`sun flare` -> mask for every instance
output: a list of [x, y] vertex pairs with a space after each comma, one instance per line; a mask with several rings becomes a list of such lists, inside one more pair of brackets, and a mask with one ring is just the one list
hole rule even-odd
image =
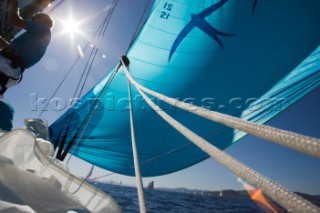
[[80, 32], [79, 29], [79, 22], [74, 21], [74, 20], [71, 16], [69, 19], [63, 22], [64, 28], [64, 32], [70, 34], [71, 37], [73, 38], [75, 34]]

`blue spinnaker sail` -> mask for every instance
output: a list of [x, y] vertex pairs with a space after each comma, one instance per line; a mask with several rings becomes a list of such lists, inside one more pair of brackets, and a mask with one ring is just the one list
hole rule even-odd
[[[320, 0], [242, 0], [157, 0], [144, 27], [127, 54], [130, 61], [130, 72], [139, 83], [148, 88], [183, 101], [259, 123], [264, 123], [273, 117], [320, 84], [320, 49], [316, 50], [320, 43]], [[127, 81], [124, 73], [121, 69], [109, 86], [84, 133], [76, 135], [81, 125], [86, 118], [94, 101], [99, 95], [110, 78], [111, 73], [103, 79], [83, 97], [81, 101], [52, 124], [52, 141], [57, 141], [58, 134], [62, 137], [68, 129], [66, 146], [74, 136], [81, 139], [74, 152], [75, 155], [97, 166], [126, 175], [134, 175], [129, 119]], [[142, 176], [155, 176], [174, 172], [195, 164], [209, 157], [183, 137], [151, 110], [133, 87], [134, 121]], [[186, 126], [218, 147], [224, 149], [243, 137], [244, 133], [223, 126], [168, 105], [159, 100], [153, 99], [169, 114]]]

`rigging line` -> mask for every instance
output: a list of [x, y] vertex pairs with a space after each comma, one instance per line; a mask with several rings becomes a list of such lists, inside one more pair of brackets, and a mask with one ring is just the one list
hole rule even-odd
[[[207, 133], [205, 137], [208, 137], [219, 131], [222, 133], [222, 132], [226, 131], [226, 126], [224, 126], [224, 125], [214, 129]], [[251, 114], [255, 113], [255, 110], [249, 110], [251, 111], [247, 113], [240, 118], [246, 120], [246, 118], [248, 118]], [[289, 87], [295, 87], [298, 85], [296, 84], [301, 84], [302, 82], [303, 81], [307, 79], [302, 79], [304, 80], [300, 80], [297, 82], [295, 81], [288, 86]], [[273, 93], [266, 97], [264, 98], [266, 99], [270, 99], [271, 97], [275, 92], [273, 92]], [[311, 78], [316, 75], [318, 73], [313, 73], [312, 75], [307, 78], [309, 79]], [[291, 103], [290, 105], [294, 104], [295, 103]], [[309, 82], [311, 80], [307, 81]], [[307, 84], [310, 85], [310, 83]], [[251, 103], [254, 104], [256, 103]], [[295, 90], [297, 90], [296, 88]], [[224, 128], [225, 130], [223, 130]], [[241, 131], [240, 129], [239, 131]], [[220, 131], [221, 130], [223, 131]]]
[[[178, 151], [183, 149], [192, 144], [193, 144], [192, 142], [188, 142], [183, 144], [182, 145], [172, 149], [164, 153], [159, 154], [140, 163], [138, 164], [141, 166], [142, 166], [160, 158], [167, 156], [167, 155], [172, 154]], [[89, 180], [95, 180], [99, 179], [113, 175], [130, 170], [130, 169], [134, 168], [134, 165], [131, 165], [126, 168], [119, 171], [110, 173], [105, 175], [100, 176], [88, 179]], [[225, 127], [222, 126], [214, 130], [215, 131], [217, 131]], [[208, 136], [210, 136], [210, 134], [207, 134], [203, 137], [205, 138]]]
[[60, 0], [60, 2], [59, 2], [52, 7], [47, 13], [50, 14], [51, 13], [62, 4], [65, 0]]
[[[188, 142], [186, 143], [185, 143], [164, 153], [159, 154], [140, 163], [138, 164], [141, 166], [142, 166], [160, 158], [164, 157], [168, 155], [183, 149], [192, 144], [193, 144], [192, 142]], [[89, 181], [91, 180], [95, 180], [110, 176], [115, 174], [127, 171], [132, 169], [133, 167], [134, 169], [134, 165], [133, 165], [128, 166], [128, 167], [116, 172], [114, 172], [100, 176], [88, 179]], [[204, 137], [206, 137], [205, 135]]]
[[143, 92], [138, 84], [134, 82], [126, 66], [124, 66], [124, 70], [127, 75], [128, 79], [135, 85], [137, 90], [146, 101], [153, 110], [169, 124], [179, 132], [185, 137], [191, 141], [206, 153], [240, 177], [257, 188], [261, 188], [265, 194], [285, 208], [290, 211], [297, 212], [318, 212], [320, 208], [296, 194], [290, 191], [276, 182], [268, 178], [244, 164], [218, 148], [211, 144], [207, 141], [196, 134], [186, 127], [169, 115], [162, 109], [157, 105]]
[[[98, 48], [100, 45], [109, 23], [111, 17], [113, 13], [114, 8], [115, 8], [117, 3], [116, 0], [114, 0], [112, 5], [112, 10], [109, 11], [102, 24], [98, 31], [100, 32], [98, 41], [94, 48], [92, 50], [89, 56], [89, 59], [86, 64], [85, 68], [84, 68], [80, 79], [76, 88], [75, 92], [73, 96], [73, 100], [75, 99], [81, 83], [83, 77], [87, 70], [87, 73], [78, 97], [79, 99], [81, 95], [85, 84], [91, 69], [93, 63], [98, 51]], [[67, 153], [70, 149], [75, 140], [78, 135], [78, 133], [76, 133], [73, 137], [73, 139], [71, 140], [63, 153], [59, 159], [63, 161]], [[70, 117], [69, 121], [67, 125], [67, 128], [69, 128], [75, 114], [75, 111], [73, 111]], [[65, 144], [61, 144], [62, 146], [59, 148], [63, 149]], [[64, 133], [67, 134], [67, 132]]]
[[[64, 82], [67, 78], [75, 66], [81, 58], [81, 56], [78, 56], [67, 72], [66, 74], [61, 81], [56, 89], [53, 93], [49, 100], [53, 100], [52, 99], [57, 93], [61, 87]], [[97, 30], [90, 39], [88, 43], [84, 48], [83, 50], [85, 51], [90, 45], [94, 39], [97, 35], [101, 27], [104, 23], [104, 20], [99, 26], [99, 28]], [[43, 114], [43, 113], [47, 111], [46, 108], [48, 107], [49, 103], [50, 102], [47, 102], [43, 109], [40, 113], [38, 117], [39, 118], [41, 118]]]
[[[145, 164], [158, 159], [167, 155], [172, 154], [192, 144], [192, 142], [188, 142], [180, 146], [168, 151], [168, 152], [160, 154], [145, 161], [140, 163], [141, 167], [144, 163]], [[223, 126], [216, 128], [209, 132], [205, 135], [202, 137], [206, 138], [215, 133], [227, 127]], [[95, 180], [110, 176], [116, 174], [118, 174], [114, 172], [112, 173], [111, 173], [96, 177], [94, 178], [89, 179], [91, 180]], [[124, 169], [117, 172], [119, 173], [127, 171], [133, 168], [133, 165], [131, 165]], [[245, 119], [246, 118], [254, 112], [255, 111], [252, 111], [241, 117]], [[265, 98], [269, 98], [269, 95], [268, 97]], [[312, 77], [314, 75], [313, 73]], [[293, 82], [292, 85], [294, 84]], [[315, 74], [317, 74], [316, 72]]]
[[93, 164], [89, 172], [85, 178], [81, 181], [81, 185], [80, 183], [78, 187], [74, 192], [71, 192], [71, 194], [76, 194], [82, 187], [83, 183], [87, 182], [87, 181], [91, 176], [93, 172], [94, 166]]
[[[106, 17], [104, 19], [102, 23], [96, 32], [98, 33], [97, 37], [99, 37], [98, 42], [97, 40], [96, 44], [90, 53], [89, 58], [84, 68], [81, 76], [76, 88], [73, 96], [73, 100], [77, 99], [75, 98], [80, 98], [81, 95], [85, 84], [91, 69], [91, 68], [97, 53], [99, 45], [100, 46], [104, 33], [108, 26], [110, 18], [113, 12], [113, 10], [110, 10]], [[85, 74], [87, 70], [87, 74], [83, 83], [79, 94], [78, 97], [77, 96], [77, 94], [79, 90], [80, 85], [84, 75], [86, 75]], [[74, 111], [72, 114], [72, 115], [69, 120], [68, 126], [70, 125], [72, 120], [73, 120], [74, 115]], [[115, 0], [114, 0], [112, 5], [114, 6], [112, 7], [113, 9], [116, 5]], [[91, 65], [90, 62], [91, 60]], [[101, 34], [102, 32], [102, 36]]]
[[[110, 11], [105, 18], [102, 25], [101, 26], [98, 30], [99, 34], [98, 35], [99, 38], [94, 47], [91, 51], [89, 57], [89, 58], [84, 68], [81, 76], [76, 88], [75, 92], [73, 96], [73, 99], [78, 98], [80, 98], [82, 92], [83, 86], [77, 98], [77, 93], [78, 93], [81, 82], [86, 72], [87, 72], [87, 75], [83, 83], [83, 85], [84, 85], [91, 69], [90, 61], [92, 64], [96, 56], [98, 49], [99, 45], [100, 46], [103, 35], [104, 34], [101, 34], [107, 26], [108, 22], [107, 23], [109, 16], [110, 18]], [[72, 118], [71, 119], [72, 121]]]
[[[186, 147], [191, 144], [193, 143], [191, 142], [187, 142], [189, 143], [186, 143], [181, 146], [175, 148], [165, 153], [160, 154], [141, 163], [139, 164], [142, 165], [158, 159], [167, 155], [172, 154]], [[209, 136], [222, 130], [226, 128], [227, 127], [223, 125], [219, 127], [214, 129], [202, 137], [206, 138], [209, 137]], [[107, 177], [118, 173], [111, 173], [105, 175], [93, 178], [94, 179], [99, 179], [105, 177]], [[118, 172], [124, 172], [129, 170], [133, 168], [133, 165], [130, 166]], [[253, 110], [242, 117], [244, 119], [246, 118], [254, 112]], [[265, 97], [268, 98], [270, 97]]]
[[[167, 155], [171, 154], [180, 150], [188, 146], [189, 145], [193, 143], [191, 142], [187, 142], [189, 143], [186, 143], [181, 146], [175, 148], [165, 153], [160, 154], [143, 162], [140, 163], [140, 165], [142, 165], [158, 159]], [[227, 127], [223, 126], [221, 126], [212, 130], [202, 137], [206, 138], [215, 133]], [[110, 176], [118, 173], [114, 172], [112, 173], [111, 173], [96, 177], [89, 179], [90, 180], [95, 180]], [[119, 173], [127, 171], [133, 168], [133, 165], [131, 165], [124, 169], [117, 172]], [[243, 116], [242, 118], [244, 119], [251, 115], [254, 111], [251, 111]], [[316, 73], [311, 76], [318, 74]], [[270, 98], [269, 96], [265, 98]], [[291, 84], [294, 85], [294, 82]]]
[[[147, 3], [141, 16], [140, 17], [138, 24], [137, 23], [135, 31], [132, 37], [129, 45], [126, 51], [127, 53], [128, 51], [134, 42], [134, 41], [136, 38], [138, 34], [139, 28], [140, 30], [139, 26], [141, 25], [144, 15], [145, 16], [147, 9], [148, 8], [151, 1], [152, 0], [148, 0], [148, 3]], [[147, 20], [145, 20], [142, 26], [142, 28], [145, 24]], [[160, 2], [156, 3], [159, 4], [159, 3]]]
[[[114, 0], [112, 9], [107, 15], [95, 34], [98, 34], [100, 37], [95, 47], [91, 52], [89, 56], [89, 60], [87, 62], [77, 86], [77, 87], [73, 96], [73, 101], [75, 98], [81, 83], [83, 76], [87, 70], [87, 74], [79, 95], [79, 97], [80, 97], [89, 74], [94, 60], [98, 51], [98, 47], [100, 46], [104, 33], [105, 33], [109, 23], [110, 18], [117, 3], [116, 0]], [[68, 145], [65, 151], [63, 152], [59, 158], [63, 161], [65, 157], [71, 146], [74, 142], [74, 140], [72, 140]], [[73, 111], [71, 116], [67, 125], [68, 129], [73, 119], [75, 112], [76, 111]], [[59, 150], [64, 148], [64, 143], [62, 144], [61, 142]], [[75, 65], [80, 58], [80, 56], [79, 56], [74, 64]], [[89, 69], [87, 69], [90, 62], [91, 59], [91, 65], [90, 63]], [[67, 132], [65, 132], [65, 136], [63, 137], [66, 137]], [[74, 137], [75, 137], [79, 134], [76, 133]], [[85, 49], [87, 48], [89, 44], [85, 47]], [[57, 89], [57, 91], [60, 87], [60, 85]], [[91, 39], [93, 40], [95, 36]], [[46, 104], [45, 109], [47, 106]], [[61, 130], [63, 127], [62, 125]]]
[[134, 128], [134, 123], [133, 110], [132, 99], [131, 84], [129, 78], [128, 81], [128, 89], [129, 103], [130, 119], [130, 123], [131, 137], [132, 147], [134, 162], [134, 166], [136, 179], [137, 189], [139, 204], [139, 208], [141, 213], [143, 213], [147, 212], [146, 209], [146, 207], [144, 195], [143, 186], [140, 170], [139, 163], [138, 152], [136, 142], [136, 138]]
[[[121, 65], [120, 61], [117, 67], [111, 75], [106, 83], [102, 89], [99, 95], [95, 100], [93, 104], [83, 122], [82, 122], [78, 132], [80, 135], [78, 139], [77, 137], [77, 142], [72, 151], [68, 159], [66, 164], [68, 165], [69, 162], [82, 137], [86, 129], [94, 115], [96, 111], [96, 109], [101, 100], [104, 96], [108, 90], [111, 83], [114, 78], [119, 70], [121, 66]], [[65, 150], [65, 152], [68, 152], [70, 150]], [[71, 149], [71, 146], [70, 147]]]
[[[100, 37], [100, 38], [97, 45], [99, 47], [101, 44], [103, 38], [107, 30], [112, 16], [115, 8], [117, 6], [118, 2], [117, 0], [114, 0], [112, 9], [111, 10], [106, 21], [102, 34]], [[81, 97], [84, 87], [86, 83], [91, 69], [96, 56], [98, 52], [98, 48], [96, 48], [95, 51], [94, 55], [90, 64], [83, 84], [78, 97]]]
[[169, 104], [180, 108], [197, 115], [232, 128], [243, 131], [250, 134], [271, 142], [273, 142], [304, 153], [315, 157], [320, 158], [320, 139], [315, 138], [306, 136], [292, 132], [279, 129], [265, 125], [258, 124], [240, 119], [240, 118], [221, 113], [215, 111], [211, 111], [194, 105], [179, 101], [176, 99], [171, 98], [146, 88], [142, 86], [136, 82], [128, 71], [126, 66], [124, 66], [126, 75], [136, 87], [149, 94]]
[[[159, 154], [140, 163], [139, 164], [140, 166], [144, 166], [144, 164], [147, 164], [153, 161], [166, 156], [170, 154], [172, 154], [178, 151], [183, 149], [192, 144], [193, 144], [192, 142], [188, 142], [183, 144], [182, 145], [172, 149], [164, 153]], [[133, 167], [134, 169], [134, 165], [131, 165], [119, 171], [115, 172], [114, 172], [100, 176], [92, 178], [89, 178], [88, 181], [93, 180], [101, 179], [102, 178], [117, 174], [118, 173], [124, 172], [132, 169]]]
[[[98, 47], [100, 46], [102, 40], [107, 29], [112, 15], [115, 7], [116, 7], [118, 1], [114, 0], [112, 6], [112, 8], [107, 15], [104, 20], [102, 25], [99, 29], [99, 33], [100, 32], [98, 41], [94, 48], [91, 52], [88, 60], [84, 69], [83, 70], [81, 77], [78, 83], [77, 87], [73, 96], [73, 101], [76, 97], [83, 77], [86, 74], [81, 90], [80, 90], [78, 98], [80, 98], [90, 72], [92, 67], [92, 65], [96, 56], [98, 51]], [[67, 146], [66, 149], [61, 156], [60, 160], [64, 160], [72, 146], [78, 135], [79, 131], [73, 136], [73, 137]], [[71, 115], [68, 123], [67, 126], [69, 128], [75, 114], [74, 110]], [[86, 129], [82, 130], [85, 131], [85, 130]], [[63, 148], [65, 147], [60, 147]]]
[[[307, 79], [311, 79], [318, 74], [315, 72], [308, 77], [298, 81], [299, 82], [294, 81], [290, 83], [287, 87], [295, 87], [298, 85], [296, 84], [301, 84]], [[211, 135], [217, 132], [218, 131], [222, 130], [226, 128], [225, 126], [221, 126], [208, 132], [206, 137]], [[255, 113], [255, 110], [249, 110], [251, 111], [247, 113], [243, 116], [241, 118], [245, 120], [252, 114]], [[274, 94], [280, 93], [277, 91], [270, 94], [266, 97], [263, 99], [268, 99], [273, 97], [270, 97]], [[292, 103], [290, 103], [290, 105], [294, 104], [294, 102]], [[252, 104], [256, 104], [254, 101]], [[299, 66], [296, 68], [297, 69]], [[260, 104], [259, 102], [258, 104]], [[281, 94], [281, 91], [280, 92]]]
[[[151, 158], [140, 163], [139, 164], [140, 166], [148, 163], [172, 153], [184, 148], [192, 144], [192, 142], [188, 142], [180, 146], [168, 151], [168, 152], [163, 153]], [[113, 172], [105, 175], [104, 175], [88, 179], [89, 181], [91, 180], [95, 180], [110, 176], [118, 173], [114, 172]], [[116, 171], [119, 173], [127, 171], [135, 167], [133, 166], [135, 165], [131, 165], [126, 168], [119, 171]]]

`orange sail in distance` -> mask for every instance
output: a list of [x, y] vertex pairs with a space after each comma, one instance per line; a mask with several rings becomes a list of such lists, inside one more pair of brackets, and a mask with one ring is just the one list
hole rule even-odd
[[261, 189], [257, 189], [252, 186], [249, 184], [245, 182], [240, 178], [238, 178], [238, 180], [243, 186], [250, 196], [251, 199], [257, 203], [262, 205], [268, 208], [269, 211], [267, 212], [278, 213], [278, 211], [274, 209], [267, 199], [265, 197], [263, 194]]

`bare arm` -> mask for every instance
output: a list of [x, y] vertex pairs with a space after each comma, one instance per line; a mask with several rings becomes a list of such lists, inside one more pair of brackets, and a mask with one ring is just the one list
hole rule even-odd
[[9, 11], [8, 18], [10, 25], [11, 25], [25, 29], [27, 28], [27, 24], [25, 23], [24, 19], [21, 18], [19, 13], [19, 9], [17, 0], [10, 0], [9, 3]]

